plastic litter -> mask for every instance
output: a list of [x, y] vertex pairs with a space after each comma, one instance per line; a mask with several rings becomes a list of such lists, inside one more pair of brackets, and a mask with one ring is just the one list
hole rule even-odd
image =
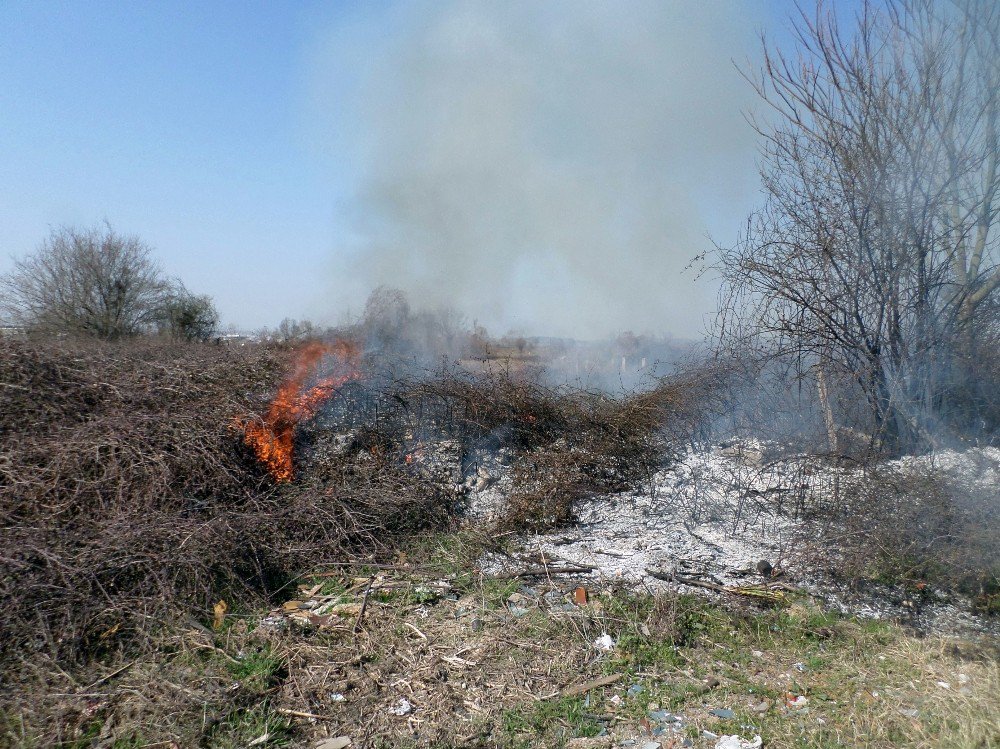
[[737, 735], [722, 735], [715, 745], [715, 749], [760, 749], [763, 745], [763, 740], [759, 735], [755, 735], [752, 739], [745, 739]]
[[401, 698], [396, 704], [391, 707], [389, 712], [397, 716], [404, 716], [410, 714], [413, 710], [413, 706], [406, 698]]
[[610, 651], [614, 649], [616, 644], [614, 639], [606, 633], [602, 633], [602, 635], [595, 640], [593, 646], [599, 650], [606, 651]]

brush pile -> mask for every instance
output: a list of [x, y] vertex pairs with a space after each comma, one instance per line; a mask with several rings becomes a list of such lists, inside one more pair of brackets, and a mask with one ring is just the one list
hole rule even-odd
[[[249, 603], [273, 594], [308, 567], [359, 552], [375, 557], [388, 551], [396, 540], [420, 529], [444, 527], [456, 521], [465, 494], [461, 480], [487, 455], [507, 454], [512, 484], [509, 510], [498, 522], [508, 527], [547, 527], [570, 519], [575, 500], [631, 486], [650, 478], [690, 431], [698, 385], [674, 382], [640, 396], [614, 399], [602, 394], [553, 389], [501, 375], [472, 375], [451, 370], [400, 377], [376, 362], [367, 361], [360, 379], [344, 384], [316, 416], [295, 427], [296, 475], [293, 481], [275, 481], [248, 446], [241, 425], [265, 412], [284, 375], [292, 368], [292, 352], [273, 347], [190, 346], [144, 341], [108, 345], [0, 340], [0, 570], [0, 593], [7, 612], [0, 627], [0, 658], [5, 663], [46, 655], [65, 663], [148, 644], [151, 635], [184, 618], [208, 622], [219, 598]], [[451, 476], [429, 473], [413, 455], [430, 446], [448, 446], [455, 463]]]
[[397, 534], [445, 520], [450, 497], [438, 486], [418, 480], [378, 460], [343, 462], [325, 483], [276, 484], [257, 462], [234, 424], [234, 416], [263, 412], [287, 366], [287, 355], [279, 350], [254, 347], [240, 349], [141, 342], [101, 345], [0, 340], [0, 593], [6, 613], [0, 625], [0, 657], [5, 661], [43, 653], [63, 660], [94, 656], [123, 645], [136, 645], [183, 613], [203, 619], [218, 598], [234, 596], [248, 602], [275, 590], [318, 556], [386, 545]]
[[[701, 406], [712, 384], [709, 378], [687, 377], [661, 381], [654, 390], [616, 398], [602, 392], [547, 386], [536, 380], [502, 373], [474, 373], [447, 368], [428, 374], [387, 377], [374, 374], [349, 384], [312, 427], [313, 435], [350, 434], [352, 440], [427, 475], [455, 483], [460, 494], [470, 488], [470, 479], [498, 470], [509, 477], [503, 514], [495, 519], [504, 529], [535, 530], [553, 527], [571, 520], [573, 505], [577, 500], [648, 484], [658, 470], [681, 454], [701, 420]], [[328, 457], [334, 450], [320, 449], [317, 455]]]

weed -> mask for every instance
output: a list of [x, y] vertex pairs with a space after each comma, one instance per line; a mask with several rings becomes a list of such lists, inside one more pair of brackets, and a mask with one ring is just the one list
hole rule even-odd
[[229, 664], [230, 673], [240, 684], [243, 689], [250, 692], [264, 692], [278, 680], [285, 668], [285, 662], [283, 658], [269, 647], [265, 646], [255, 649], [251, 649]]
[[601, 723], [591, 717], [583, 697], [574, 697], [542, 701], [531, 706], [508, 710], [503, 713], [501, 725], [502, 732], [510, 746], [527, 748], [542, 745], [549, 741], [578, 737], [592, 737], [601, 733]]
[[268, 702], [261, 702], [249, 708], [232, 710], [221, 722], [216, 725], [207, 738], [206, 744], [213, 749], [234, 749], [245, 747], [252, 742], [257, 746], [268, 748], [286, 747], [291, 741], [291, 725], [288, 719], [275, 711]]
[[486, 579], [482, 585], [480, 592], [484, 602], [488, 607], [495, 608], [502, 608], [509, 597], [521, 587], [521, 583], [517, 580], [504, 579], [500, 578]]

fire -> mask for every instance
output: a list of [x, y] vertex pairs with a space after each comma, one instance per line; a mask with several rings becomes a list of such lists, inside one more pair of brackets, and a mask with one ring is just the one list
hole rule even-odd
[[[289, 482], [293, 476], [293, 444], [296, 425], [313, 416], [341, 385], [360, 376], [356, 365], [360, 353], [355, 343], [339, 340], [333, 343], [313, 342], [299, 350], [292, 374], [280, 387], [263, 420], [242, 422], [245, 441], [253, 450], [277, 482]], [[322, 363], [324, 370], [332, 369], [332, 374], [313, 381]], [[332, 361], [332, 367], [326, 367]]]

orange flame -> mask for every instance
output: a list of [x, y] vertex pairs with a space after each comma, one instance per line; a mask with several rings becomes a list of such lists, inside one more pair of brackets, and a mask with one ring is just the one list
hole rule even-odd
[[[333, 343], [314, 342], [306, 345], [299, 351], [292, 374], [280, 387], [262, 422], [254, 421], [243, 421], [244, 439], [277, 482], [289, 482], [293, 476], [293, 444], [296, 425], [314, 415], [322, 404], [330, 398], [338, 387], [361, 376], [356, 368], [359, 355], [358, 347], [352, 342], [340, 340]], [[333, 374], [308, 385], [325, 357], [333, 357]]]

